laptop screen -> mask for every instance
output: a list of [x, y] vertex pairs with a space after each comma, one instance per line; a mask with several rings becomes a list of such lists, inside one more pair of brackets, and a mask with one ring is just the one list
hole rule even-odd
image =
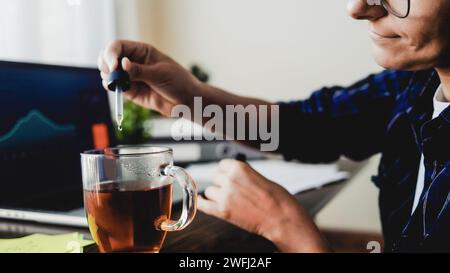
[[80, 159], [80, 152], [95, 148], [103, 148], [115, 145], [111, 123], [111, 119], [106, 91], [103, 90], [98, 70], [92, 69], [6, 62], [0, 62], [0, 207], [45, 210], [69, 210], [82, 206], [82, 189]]

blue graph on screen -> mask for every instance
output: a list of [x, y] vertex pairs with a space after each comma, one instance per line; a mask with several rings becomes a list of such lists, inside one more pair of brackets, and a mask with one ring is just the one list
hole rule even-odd
[[24, 117], [18, 120], [11, 130], [5, 134], [0, 136], [0, 148], [23, 146], [24, 144], [37, 143], [54, 139], [60, 139], [73, 136], [76, 128], [75, 125], [59, 125], [49, 119], [43, 114], [36, 110], [32, 110]]

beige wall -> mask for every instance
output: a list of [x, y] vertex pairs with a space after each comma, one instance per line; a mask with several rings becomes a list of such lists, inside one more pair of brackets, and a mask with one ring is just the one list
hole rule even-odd
[[316, 0], [312, 1], [298, 0], [154, 0], [136, 0], [140, 23], [140, 38], [157, 46], [183, 64], [199, 63], [212, 73], [212, 83], [236, 92], [278, 100], [305, 97], [312, 90], [324, 85], [337, 84], [348, 84], [370, 72], [379, 70], [372, 60], [370, 44], [366, 32], [366, 22], [354, 22], [346, 13], [345, 1]]
[[[366, 22], [354, 22], [346, 15], [346, 1], [316, 0], [312, 1], [300, 0], [133, 0], [135, 12], [128, 12], [129, 16], [135, 16], [138, 20], [123, 17], [120, 21], [119, 37], [137, 38], [153, 44], [186, 66], [193, 63], [198, 63], [211, 73], [213, 84], [244, 95], [255, 96], [273, 100], [303, 98], [309, 95], [311, 91], [324, 85], [349, 84], [371, 72], [380, 71], [371, 58], [371, 48], [366, 32]], [[318, 217], [318, 221], [321, 226], [348, 229], [359, 229], [371, 231], [380, 231], [376, 198], [377, 191], [369, 181], [369, 177], [376, 171], [376, 159], [365, 169], [354, 180]]]

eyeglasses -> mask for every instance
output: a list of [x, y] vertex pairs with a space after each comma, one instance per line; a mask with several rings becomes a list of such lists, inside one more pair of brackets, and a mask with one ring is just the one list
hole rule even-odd
[[384, 8], [391, 14], [392, 14], [397, 17], [402, 19], [408, 17], [410, 12], [410, 0], [381, 0], [381, 3]]

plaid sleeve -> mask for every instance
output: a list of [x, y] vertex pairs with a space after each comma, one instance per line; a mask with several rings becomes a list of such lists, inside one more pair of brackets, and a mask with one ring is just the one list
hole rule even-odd
[[385, 129], [393, 113], [397, 95], [404, 90], [414, 73], [402, 71], [386, 70], [381, 73], [372, 75], [348, 87], [337, 87], [323, 88], [314, 92], [307, 100], [280, 103], [280, 143], [278, 152], [284, 155], [287, 160], [296, 159], [304, 162], [315, 163], [335, 162], [342, 155], [354, 160], [363, 160], [381, 151]]

